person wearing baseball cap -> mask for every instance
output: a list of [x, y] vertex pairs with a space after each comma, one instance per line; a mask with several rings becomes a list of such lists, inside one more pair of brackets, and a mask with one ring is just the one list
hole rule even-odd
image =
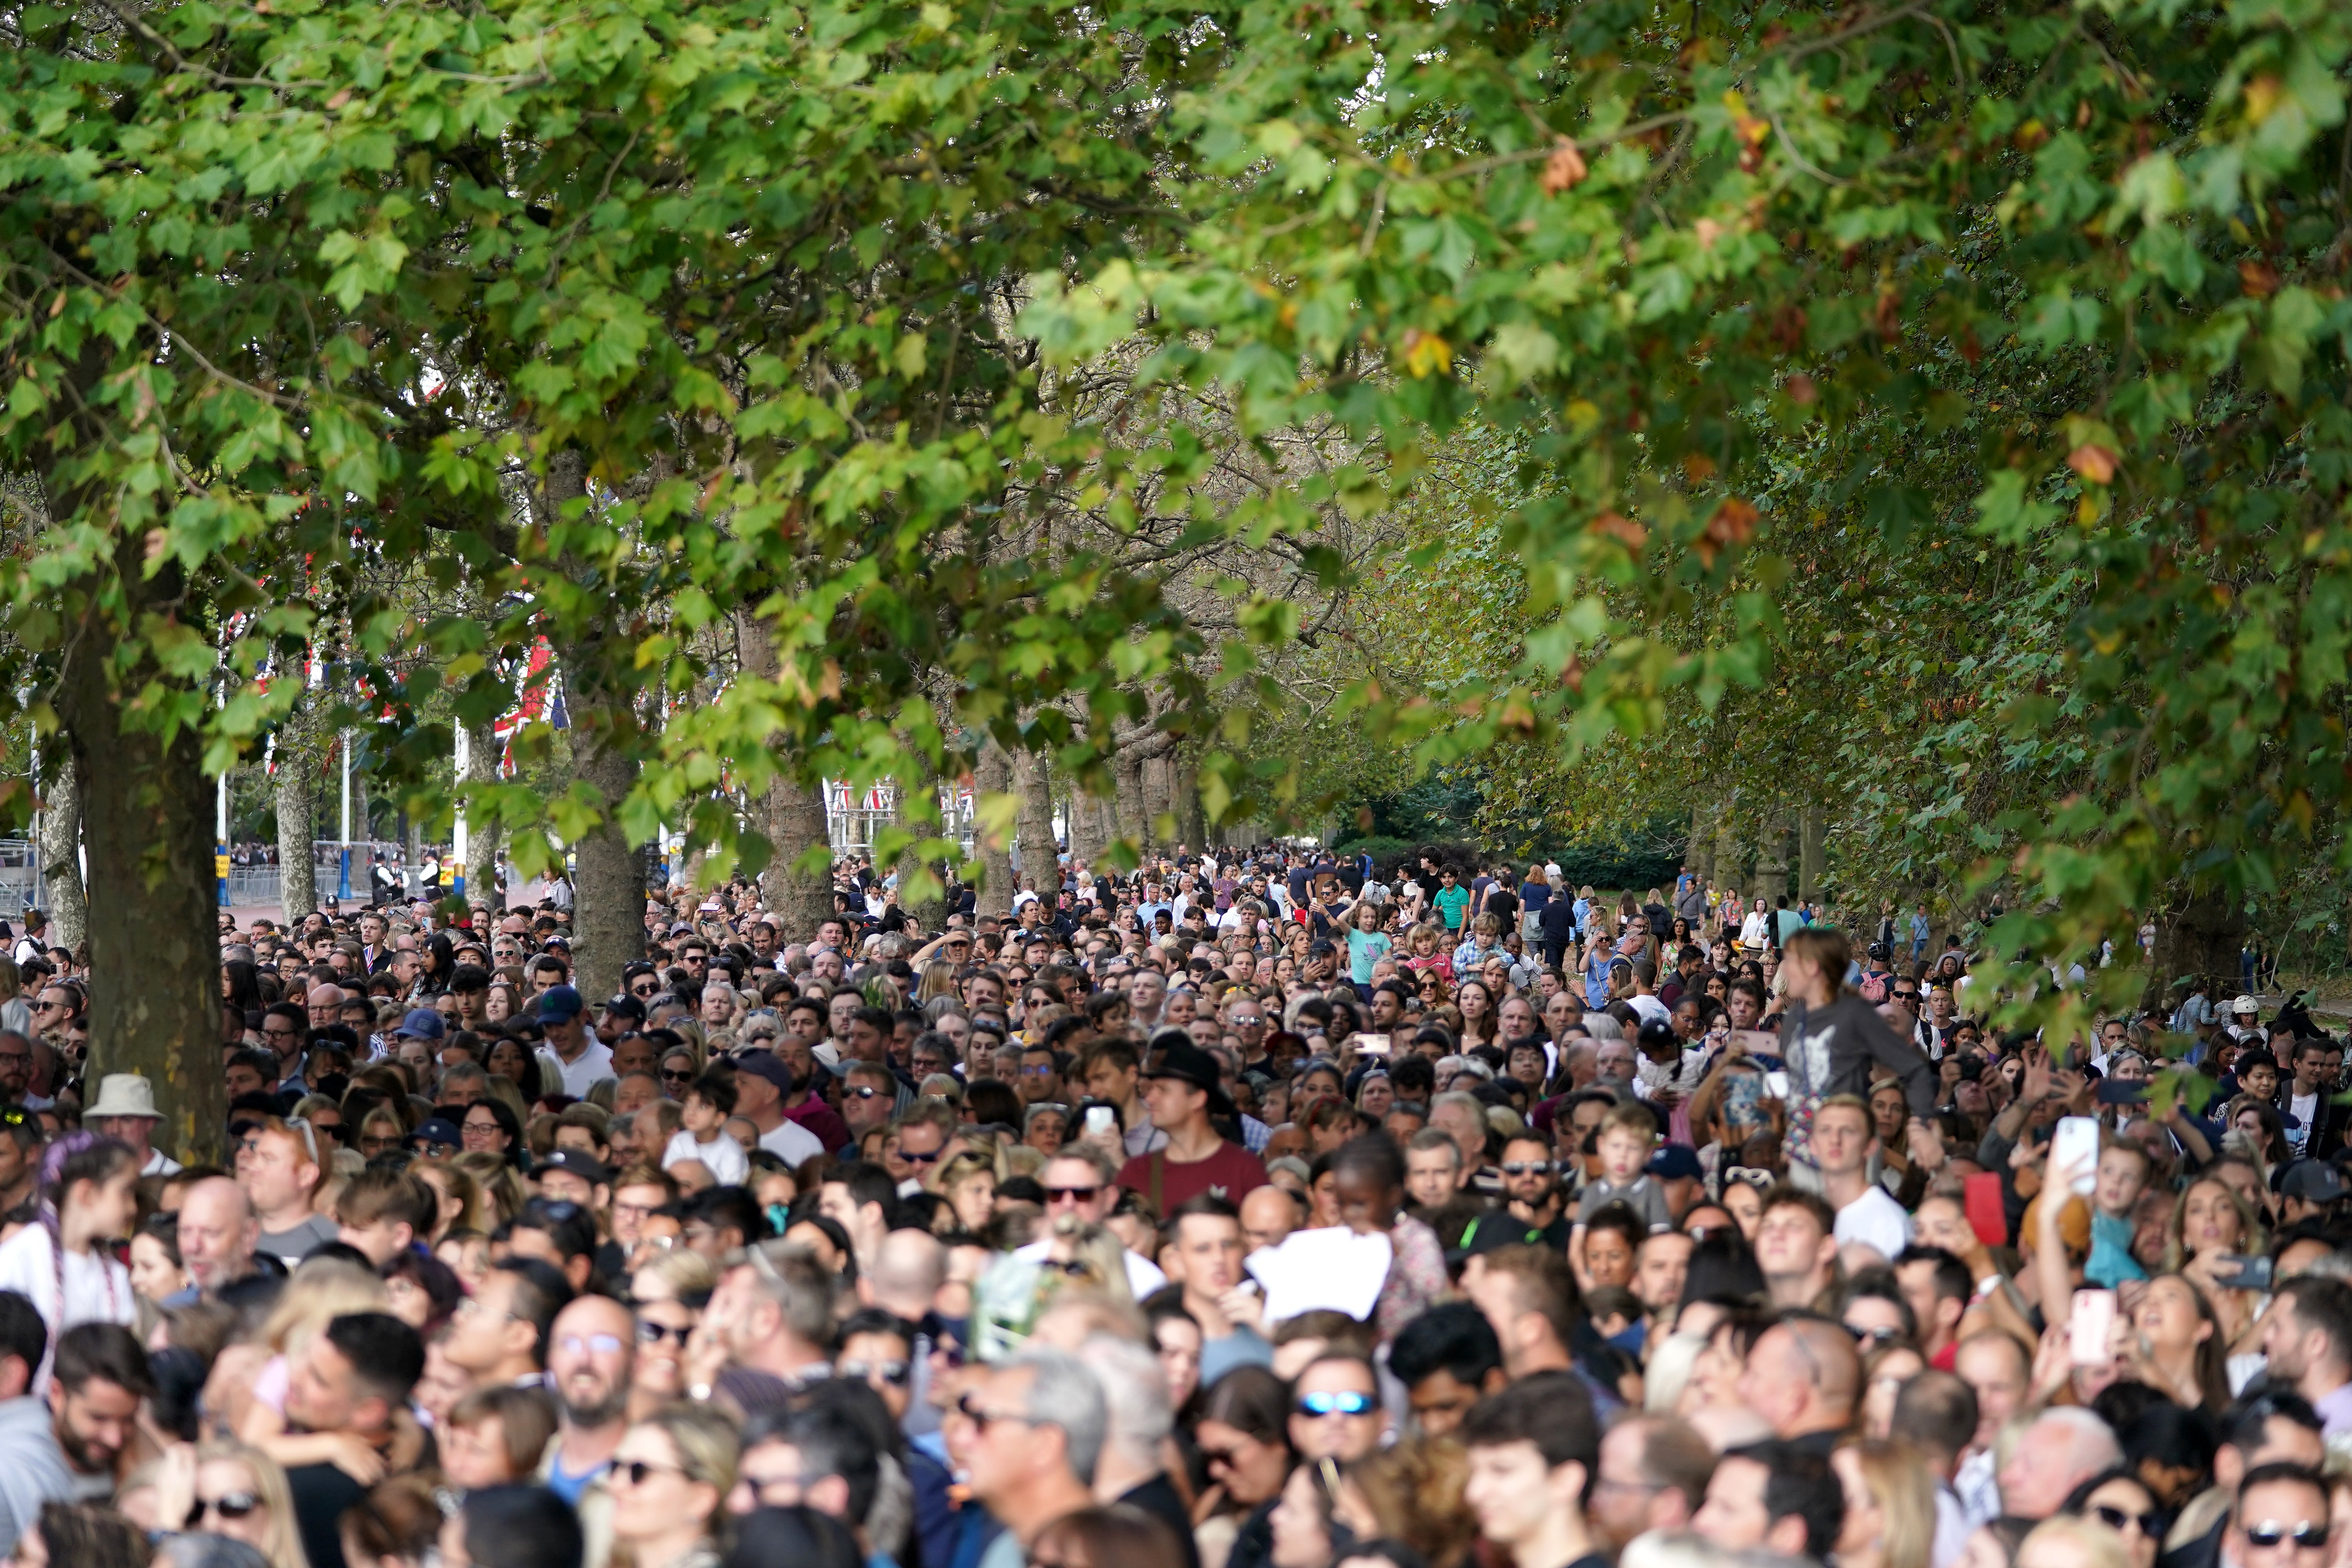
[[795, 1170], [811, 1158], [827, 1152], [820, 1137], [787, 1113], [787, 1102], [801, 1085], [788, 1061], [769, 1049], [746, 1049], [734, 1057], [738, 1098], [734, 1113], [750, 1121], [759, 1131], [760, 1146], [778, 1155]]
[[1261, 1159], [1221, 1132], [1211, 1119], [1234, 1117], [1236, 1109], [1222, 1084], [1217, 1062], [1181, 1030], [1165, 1029], [1154, 1037], [1142, 1078], [1143, 1094], [1154, 1127], [1166, 1132], [1169, 1140], [1160, 1149], [1129, 1159], [1118, 1173], [1118, 1184], [1150, 1197], [1158, 1213], [1166, 1216], [1190, 1199], [1206, 1194], [1235, 1203], [1268, 1180]]
[[595, 1083], [613, 1075], [611, 1048], [588, 1029], [584, 1016], [584, 1003], [578, 990], [569, 984], [550, 985], [538, 998], [537, 1015], [546, 1044], [558, 1060], [564, 1093], [584, 1100]]
[[405, 1013], [399, 1026], [394, 1031], [394, 1038], [407, 1037], [436, 1042], [446, 1037], [446, 1023], [440, 1012], [431, 1007], [416, 1007]]

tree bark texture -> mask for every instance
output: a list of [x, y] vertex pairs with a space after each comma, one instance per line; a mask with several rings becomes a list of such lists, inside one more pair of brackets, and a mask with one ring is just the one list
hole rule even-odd
[[44, 792], [38, 849], [50, 922], [49, 945], [78, 951], [87, 939], [89, 910], [79, 856], [82, 819], [82, 793], [70, 743], [64, 746], [47, 789]]
[[[1003, 918], [1010, 915], [1014, 887], [1010, 839], [989, 829], [984, 820], [975, 820], [975, 847], [982, 869], [975, 908], [978, 914]], [[976, 805], [991, 796], [1011, 793], [1013, 782], [1013, 760], [992, 738], [984, 738], [976, 763], [974, 784]]]
[[277, 737], [273, 751], [275, 802], [281, 877], [281, 910], [289, 927], [299, 930], [302, 921], [319, 908], [315, 862], [315, 805], [318, 769], [322, 759], [317, 713], [318, 694], [305, 689]]
[[[811, 787], [781, 767], [761, 801], [761, 829], [772, 846], [772, 858], [760, 878], [763, 901], [782, 921], [785, 942], [805, 941], [814, 934], [819, 923], [834, 912], [830, 871], [807, 872], [798, 868], [801, 858], [816, 847], [831, 847], [821, 783]], [[763, 679], [773, 679], [780, 668], [767, 626], [754, 615], [745, 612], [736, 617], [740, 662], [748, 675]]]
[[[499, 913], [502, 907], [497, 894], [497, 873], [502, 839], [501, 828], [494, 818], [469, 813], [467, 864], [463, 868], [468, 903], [481, 903]], [[468, 783], [488, 784], [497, 780], [501, 748], [493, 725], [488, 722], [471, 728], [468, 742]]]
[[1052, 772], [1048, 759], [1034, 751], [1021, 749], [1011, 753], [1013, 786], [1021, 800], [1015, 830], [1023, 879], [1050, 901], [1057, 897], [1059, 886], [1058, 850], [1053, 823]]
[[[600, 644], [610, 629], [599, 626], [554, 650], [564, 672], [571, 717], [574, 777], [591, 790], [602, 820], [574, 846], [577, 862], [574, 907], [576, 983], [583, 996], [599, 999], [617, 994], [625, 966], [645, 956], [646, 860], [628, 842], [617, 811], [638, 778], [639, 724], [631, 691], [609, 689], [603, 684]], [[551, 463], [544, 504], [549, 517], [585, 493], [583, 458], [578, 452], [562, 452]]]
[[1800, 899], [1819, 903], [1823, 900], [1826, 868], [1826, 814], [1820, 807], [1808, 807], [1801, 815], [1799, 824], [1799, 848]]
[[[149, 661], [123, 669], [110, 666], [119, 632], [94, 610], [72, 631], [58, 685], [58, 702], [83, 791], [84, 834], [91, 894], [88, 933], [93, 978], [87, 1084], [91, 1093], [105, 1073], [139, 1073], [150, 1080], [162, 1118], [153, 1142], [189, 1163], [223, 1163], [225, 1102], [219, 1059], [220, 1019], [216, 887], [213, 860], [213, 791], [202, 770], [202, 738], [184, 729], [168, 746], [152, 732], [124, 728], [128, 698], [151, 679], [169, 679]], [[131, 602], [120, 612], [136, 617], [146, 605], [176, 603], [184, 591], [173, 568], [142, 579], [142, 542], [134, 535], [119, 545], [115, 565], [121, 590]]]
[[2217, 1011], [2225, 1011], [2242, 983], [2240, 958], [2247, 930], [2242, 908], [2214, 892], [2186, 895], [2170, 913], [2158, 920], [2155, 952], [2142, 1006], [2169, 1013], [2187, 994], [2192, 982], [2201, 978], [2209, 983], [2208, 994]]

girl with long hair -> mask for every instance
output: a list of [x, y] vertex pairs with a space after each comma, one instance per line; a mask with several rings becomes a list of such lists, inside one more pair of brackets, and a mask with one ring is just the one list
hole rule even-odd
[[[66, 1133], [49, 1145], [40, 1163], [40, 1222], [26, 1226], [0, 1247], [0, 1289], [14, 1290], [32, 1301], [48, 1328], [50, 1356], [59, 1335], [81, 1322], [100, 1321], [130, 1325], [137, 1320], [136, 1293], [127, 1268], [114, 1258], [110, 1245], [130, 1236], [136, 1220], [139, 1161], [128, 1145], [84, 1130]], [[47, 1355], [35, 1386], [47, 1387]]]

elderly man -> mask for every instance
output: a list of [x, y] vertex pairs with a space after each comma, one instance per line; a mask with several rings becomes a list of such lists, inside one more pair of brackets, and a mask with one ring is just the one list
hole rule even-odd
[[252, 1275], [261, 1226], [244, 1188], [227, 1177], [210, 1177], [192, 1184], [184, 1195], [177, 1219], [177, 1239], [183, 1263], [192, 1281], [189, 1289], [163, 1305], [183, 1305], [203, 1298], [216, 1298], [223, 1289]]
[[2003, 1514], [2035, 1521], [2051, 1518], [2079, 1483], [2123, 1463], [2122, 1450], [2108, 1425], [2088, 1410], [2074, 1405], [2047, 1408], [2029, 1426], [1998, 1476]]
[[1773, 1325], [1754, 1344], [1738, 1385], [1742, 1402], [1769, 1422], [1776, 1436], [1794, 1448], [1826, 1457], [1850, 1424], [1860, 1384], [1861, 1367], [1853, 1335], [1842, 1324], [1807, 1315], [1794, 1315]]
[[968, 1478], [973, 1494], [1006, 1529], [981, 1556], [978, 1568], [1023, 1568], [1028, 1550], [1047, 1524], [1096, 1503], [1092, 1487], [1108, 1431], [1108, 1413], [1100, 1384], [1093, 1373], [1065, 1352], [1033, 1348], [1003, 1364], [971, 1375], [946, 1426], [949, 1451]]
[[84, 1123], [101, 1134], [123, 1142], [141, 1159], [141, 1175], [172, 1175], [184, 1169], [180, 1163], [151, 1147], [151, 1137], [162, 1116], [155, 1107], [152, 1083], [139, 1074], [108, 1074], [101, 1079], [99, 1099], [84, 1111]]

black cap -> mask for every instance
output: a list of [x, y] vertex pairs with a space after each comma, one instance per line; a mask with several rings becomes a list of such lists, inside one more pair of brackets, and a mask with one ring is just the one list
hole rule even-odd
[[1145, 1079], [1168, 1079], [1186, 1082], [1207, 1092], [1209, 1111], [1212, 1116], [1231, 1116], [1235, 1109], [1228, 1094], [1223, 1090], [1217, 1061], [1203, 1049], [1180, 1037], [1157, 1049], [1153, 1062], [1147, 1066], [1140, 1076]]
[[607, 1166], [585, 1151], [571, 1148], [558, 1148], [535, 1163], [535, 1171], [562, 1170], [581, 1177], [593, 1185], [610, 1184], [612, 1173]]

